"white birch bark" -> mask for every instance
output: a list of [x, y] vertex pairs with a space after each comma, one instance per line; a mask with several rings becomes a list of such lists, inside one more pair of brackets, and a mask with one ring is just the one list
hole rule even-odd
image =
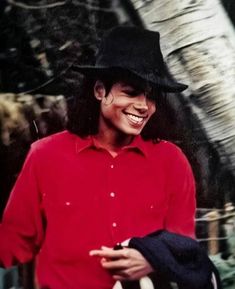
[[210, 141], [215, 145], [221, 157], [221, 161], [227, 165], [235, 174], [235, 33], [225, 13], [219, 0], [132, 0], [133, 4], [140, 14], [145, 24], [148, 29], [161, 32], [161, 45], [165, 58], [170, 70], [178, 81], [189, 84], [189, 88], [183, 93], [184, 97], [190, 100], [190, 105], [193, 111], [201, 122]]

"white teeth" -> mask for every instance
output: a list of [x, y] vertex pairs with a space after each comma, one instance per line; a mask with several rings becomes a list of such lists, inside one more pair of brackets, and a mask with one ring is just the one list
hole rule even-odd
[[143, 122], [144, 118], [143, 117], [139, 117], [131, 114], [127, 114], [128, 118], [132, 120], [132, 121], [136, 123], [140, 123]]

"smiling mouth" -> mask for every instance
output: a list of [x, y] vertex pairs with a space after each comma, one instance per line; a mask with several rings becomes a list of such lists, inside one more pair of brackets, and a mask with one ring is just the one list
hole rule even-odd
[[133, 114], [127, 113], [125, 113], [125, 114], [130, 121], [135, 124], [140, 125], [144, 122], [147, 117], [148, 116], [138, 116]]

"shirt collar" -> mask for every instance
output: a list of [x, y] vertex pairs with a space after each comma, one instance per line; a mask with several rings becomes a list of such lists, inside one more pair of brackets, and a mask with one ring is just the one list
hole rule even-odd
[[92, 146], [93, 144], [91, 137], [89, 136], [85, 138], [82, 138], [78, 136], [76, 136], [75, 142], [75, 146], [76, 152], [77, 154], [88, 148]]
[[146, 142], [147, 141], [144, 141], [140, 135], [139, 135], [135, 137], [131, 143], [132, 144], [130, 144], [122, 148], [125, 149], [131, 149], [136, 150], [143, 154], [143, 155], [147, 157], [148, 155], [147, 147]]
[[[89, 136], [85, 138], [77, 137], [76, 138], [75, 147], [76, 145], [76, 153], [79, 153], [88, 148], [92, 147], [99, 148], [97, 141], [95, 141], [93, 136]], [[128, 145], [123, 147], [123, 150], [135, 150], [141, 153], [145, 156], [147, 157], [148, 155], [147, 147], [146, 145], [146, 141], [143, 140], [141, 136], [136, 136], [131, 143], [131, 144]]]

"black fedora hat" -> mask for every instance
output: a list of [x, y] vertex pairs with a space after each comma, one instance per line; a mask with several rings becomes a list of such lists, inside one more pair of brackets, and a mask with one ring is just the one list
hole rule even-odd
[[94, 66], [88, 65], [73, 65], [72, 69], [85, 75], [94, 76], [105, 74], [109, 74], [110, 72], [119, 71], [127, 72], [152, 84], [167, 92], [179, 92], [185, 90], [187, 86], [174, 80], [168, 71], [166, 64], [165, 65], [160, 47], [160, 33], [133, 26], [118, 26], [108, 31], [102, 39], [96, 55], [96, 62]]

